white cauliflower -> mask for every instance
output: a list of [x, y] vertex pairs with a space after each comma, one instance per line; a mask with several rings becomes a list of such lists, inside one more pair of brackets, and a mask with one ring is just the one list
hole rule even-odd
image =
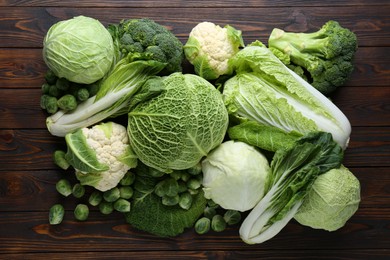
[[211, 22], [201, 22], [192, 29], [187, 42], [184, 46], [184, 50], [187, 60], [194, 65], [195, 73], [208, 80], [215, 79], [222, 75], [230, 74], [231, 70], [228, 63], [229, 59], [235, 55], [244, 44], [241, 31], [235, 29], [231, 26], [227, 25], [223, 28]]
[[65, 137], [68, 145], [68, 151], [66, 157], [68, 161], [76, 170], [76, 176], [82, 185], [90, 185], [101, 191], [105, 191], [114, 188], [124, 176], [128, 170], [135, 167], [137, 163], [136, 157], [130, 148], [127, 132], [125, 127], [119, 124], [112, 122], [107, 122], [88, 128], [83, 128], [75, 133], [69, 134]]

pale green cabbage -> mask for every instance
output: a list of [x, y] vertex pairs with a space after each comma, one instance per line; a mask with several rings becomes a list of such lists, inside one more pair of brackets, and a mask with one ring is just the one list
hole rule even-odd
[[89, 17], [82, 16], [78, 16], [71, 19], [58, 22], [50, 27], [44, 39], [43, 46], [43, 57], [46, 64], [58, 77], [67, 79], [70, 81], [83, 84], [90, 84], [100, 79], [109, 71], [114, 60], [114, 46], [112, 37], [106, 28], [97, 20]]
[[154, 83], [163, 85], [164, 89], [161, 94], [142, 102], [128, 114], [128, 132], [132, 148], [142, 162], [149, 166], [163, 171], [180, 170], [189, 168], [195, 165], [214, 148], [221, 144], [225, 135], [228, 124], [228, 115], [222, 99], [221, 93], [210, 83], [199, 76], [190, 74], [175, 73], [163, 78], [160, 83]]
[[225, 209], [229, 209], [241, 211], [246, 211], [252, 209], [260, 200], [264, 196], [265, 188], [265, 184], [270, 171], [270, 167], [266, 157], [252, 146], [242, 142], [238, 142], [230, 140], [223, 143], [211, 152], [202, 162], [203, 182], [205, 197], [211, 199]]
[[334, 231], [344, 226], [347, 221], [352, 217], [359, 207], [360, 199], [360, 182], [349, 169], [342, 165], [340, 168], [333, 169], [322, 175], [317, 178], [298, 211], [294, 217], [300, 224], [317, 229], [323, 229], [329, 231]]

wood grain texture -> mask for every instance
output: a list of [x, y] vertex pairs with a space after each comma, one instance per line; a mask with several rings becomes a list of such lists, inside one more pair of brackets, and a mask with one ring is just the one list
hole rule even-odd
[[148, 17], [162, 24], [170, 29], [181, 39], [186, 39], [190, 31], [198, 22], [208, 20], [223, 25], [227, 23], [243, 31], [245, 42], [249, 43], [257, 39], [266, 42], [271, 31], [276, 27], [291, 31], [311, 31], [316, 30], [329, 20], [334, 19], [338, 21], [344, 26], [355, 32], [359, 39], [359, 46], [384, 46], [388, 44], [390, 20], [390, 5], [385, 5], [380, 8], [373, 6], [357, 6], [353, 7], [343, 6], [335, 8], [323, 7], [289, 7], [245, 8], [241, 7], [220, 9], [211, 7], [201, 11], [194, 12], [194, 8], [169, 8], [157, 9], [144, 7], [138, 8], [76, 8], [32, 7], [28, 8], [6, 7], [0, 9], [0, 18], [2, 26], [2, 34], [0, 34], [0, 47], [14, 47], [33, 48], [42, 47], [42, 41], [47, 30], [57, 21], [71, 18], [78, 15], [90, 16], [100, 20], [103, 24], [116, 23], [123, 19], [143, 17]]
[[[231, 0], [203, 1], [183, 0], [161, 1], [155, 0], [113, 1], [89, 0], [76, 2], [69, 0], [0, 0], [0, 259], [212, 259], [389, 259], [390, 253], [390, 47], [390, 2], [385, 0], [319, 1], [291, 0], [235, 1]], [[73, 219], [73, 210], [77, 202], [86, 202], [86, 197], [76, 200], [71, 197], [65, 198], [56, 192], [55, 184], [61, 177], [70, 177], [75, 182], [73, 172], [60, 170], [52, 161], [52, 153], [57, 149], [65, 149], [64, 139], [49, 135], [45, 127], [46, 114], [39, 106], [40, 89], [46, 68], [42, 58], [42, 42], [47, 31], [55, 22], [81, 14], [99, 19], [105, 25], [129, 18], [148, 17], [170, 28], [184, 44], [190, 31], [199, 21], [208, 20], [222, 25], [229, 24], [243, 31], [246, 44], [257, 39], [265, 42], [274, 27], [294, 31], [313, 31], [332, 18], [356, 33], [360, 45], [355, 58], [355, 70], [347, 83], [331, 96], [332, 101], [345, 113], [352, 125], [352, 135], [343, 163], [354, 173], [361, 183], [361, 201], [359, 209], [343, 228], [335, 232], [316, 230], [301, 225], [293, 220], [274, 238], [261, 245], [245, 245], [238, 236], [238, 225], [221, 233], [211, 232], [201, 237], [190, 230], [175, 238], [160, 238], [137, 230], [126, 224], [121, 213], [104, 216], [92, 206], [89, 221], [79, 223]], [[66, 207], [65, 221], [61, 226], [48, 226], [48, 208], [58, 201]], [[185, 72], [192, 72], [192, 67], [185, 64]], [[126, 116], [116, 119], [122, 123], [126, 122]]]

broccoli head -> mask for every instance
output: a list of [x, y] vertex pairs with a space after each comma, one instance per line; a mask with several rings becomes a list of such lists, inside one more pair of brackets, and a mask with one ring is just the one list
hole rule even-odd
[[328, 95], [346, 82], [353, 70], [353, 59], [357, 49], [357, 39], [355, 34], [347, 28], [343, 28], [338, 22], [331, 20], [324, 24], [318, 31], [310, 33], [304, 33], [286, 32], [277, 28], [273, 30], [269, 38], [268, 44], [270, 49], [283, 63], [296, 67], [301, 67], [304, 72], [305, 79], [322, 93]]
[[107, 27], [113, 37], [117, 52], [117, 60], [121, 59], [129, 54], [135, 54], [140, 55], [141, 59], [151, 59], [166, 63], [166, 66], [162, 73], [165, 74], [182, 71], [182, 62], [184, 58], [183, 45], [181, 42], [173, 33], [163, 26], [150, 19], [143, 18], [141, 19], [133, 19], [123, 20], [118, 24], [112, 24]]

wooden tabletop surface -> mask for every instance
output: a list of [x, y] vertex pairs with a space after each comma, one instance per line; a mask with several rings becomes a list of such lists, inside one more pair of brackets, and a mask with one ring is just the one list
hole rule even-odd
[[[234, 1], [230, 0], [202, 1], [171, 0], [167, 1], [138, 0], [134, 1], [98, 1], [0, 0], [0, 259], [112, 259], [116, 258], [131, 259], [354, 259], [389, 259], [390, 255], [390, 13], [390, 2], [385, 0], [315, 1], [294, 0], [288, 1]], [[331, 97], [337, 106], [347, 115], [353, 127], [350, 144], [345, 154], [344, 164], [357, 176], [361, 184], [361, 201], [360, 208], [344, 227], [334, 232], [321, 231], [302, 226], [293, 220], [273, 239], [258, 245], [247, 245], [239, 238], [237, 226], [220, 233], [211, 232], [201, 236], [190, 230], [175, 238], [161, 238], [138, 231], [126, 224], [121, 214], [102, 215], [97, 211], [92, 212], [88, 221], [81, 223], [69, 218], [60, 225], [51, 227], [48, 223], [48, 211], [51, 205], [62, 200], [55, 190], [55, 184], [63, 174], [52, 162], [52, 152], [65, 144], [62, 139], [51, 136], [45, 128], [45, 113], [39, 106], [43, 76], [47, 68], [42, 59], [42, 40], [49, 27], [59, 20], [67, 19], [81, 14], [99, 19], [105, 25], [129, 18], [148, 17], [171, 29], [185, 43], [191, 29], [199, 22], [211, 21], [220, 25], [229, 24], [242, 31], [246, 44], [258, 39], [266, 43], [271, 30], [275, 27], [292, 31], [314, 31], [331, 18], [356, 33], [359, 45], [355, 61], [356, 67], [350, 80]], [[71, 215], [73, 202], [65, 202], [67, 214]]]

